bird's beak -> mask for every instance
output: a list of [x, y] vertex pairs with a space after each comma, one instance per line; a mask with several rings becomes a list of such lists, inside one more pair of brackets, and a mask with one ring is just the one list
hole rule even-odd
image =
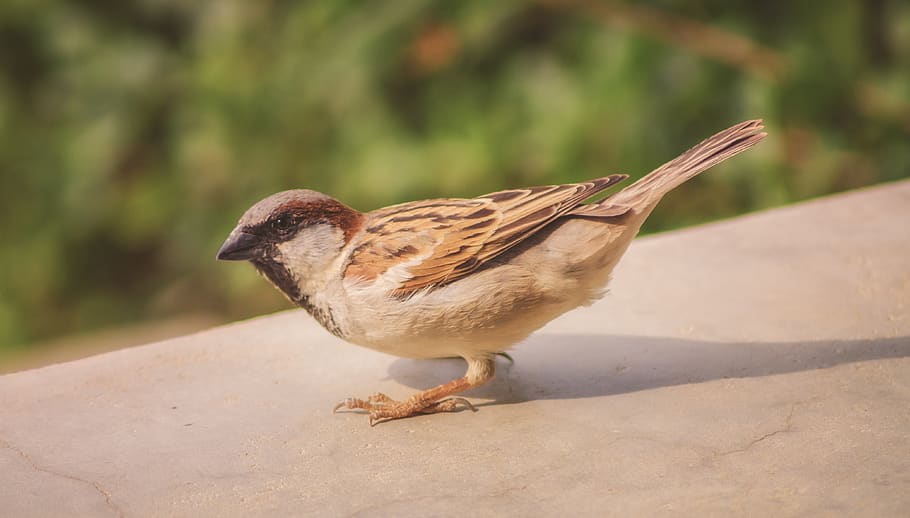
[[255, 235], [235, 229], [228, 237], [217, 253], [216, 259], [221, 260], [247, 260], [253, 258], [253, 251], [260, 242], [260, 239]]

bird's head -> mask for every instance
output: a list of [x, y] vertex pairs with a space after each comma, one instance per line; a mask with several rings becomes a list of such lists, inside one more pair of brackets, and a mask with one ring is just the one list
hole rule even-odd
[[332, 264], [362, 224], [363, 214], [326, 195], [311, 190], [290, 190], [274, 194], [258, 202], [246, 211], [218, 251], [216, 258], [220, 260], [248, 260], [267, 278], [290, 299], [296, 302], [321, 287]]

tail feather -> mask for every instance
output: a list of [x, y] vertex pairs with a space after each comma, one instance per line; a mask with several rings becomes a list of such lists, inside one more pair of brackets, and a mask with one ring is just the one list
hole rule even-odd
[[761, 119], [743, 122], [711, 136], [674, 159], [661, 166], [625, 189], [597, 203], [580, 206], [569, 214], [596, 217], [620, 216], [632, 209], [642, 208], [649, 211], [666, 193], [711, 167], [753, 146], [763, 139], [767, 134], [762, 131], [763, 127]]

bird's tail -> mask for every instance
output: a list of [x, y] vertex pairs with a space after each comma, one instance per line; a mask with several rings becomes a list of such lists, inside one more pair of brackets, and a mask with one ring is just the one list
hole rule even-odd
[[764, 131], [761, 119], [743, 122], [711, 136], [674, 159], [658, 168], [621, 191], [597, 203], [580, 206], [570, 213], [578, 216], [601, 217], [619, 216], [633, 209], [650, 212], [651, 208], [668, 192], [707, 169], [755, 145], [767, 135]]

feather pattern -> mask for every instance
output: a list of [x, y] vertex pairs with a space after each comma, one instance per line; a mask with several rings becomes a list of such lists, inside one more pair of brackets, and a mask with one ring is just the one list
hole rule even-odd
[[623, 215], [634, 209], [640, 211], [650, 211], [663, 195], [707, 169], [753, 146], [766, 137], [761, 120], [748, 120], [718, 133], [702, 141], [671, 161], [666, 163], [621, 191], [605, 199], [601, 203], [582, 205], [572, 211], [572, 215], [595, 217], [614, 217]]
[[344, 278], [378, 282], [389, 281], [391, 294], [398, 297], [407, 297], [419, 290], [430, 289], [455, 281], [528, 238], [554, 220], [576, 208], [587, 199], [623, 179], [627, 175], [613, 175], [588, 182], [499, 191], [471, 199], [439, 199], [406, 203], [374, 211], [366, 215], [366, 229], [362, 242], [354, 243], [344, 273]]

